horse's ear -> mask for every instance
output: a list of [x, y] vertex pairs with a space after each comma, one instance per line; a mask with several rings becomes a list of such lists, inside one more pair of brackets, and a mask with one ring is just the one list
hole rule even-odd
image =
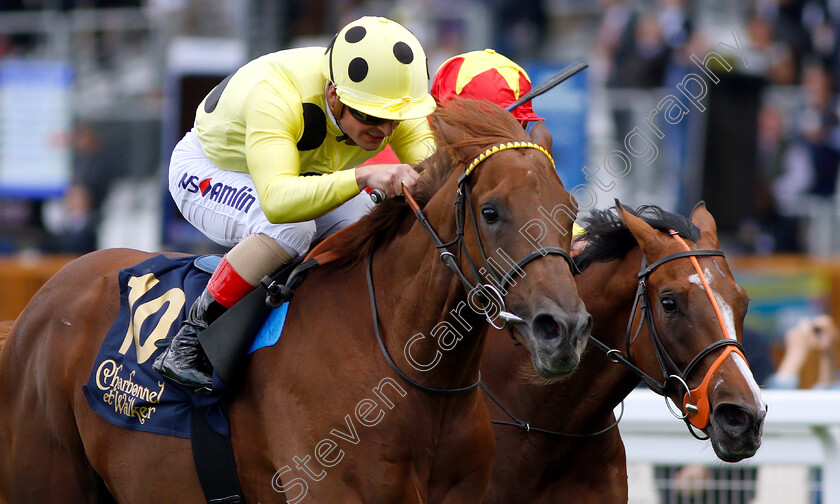
[[553, 139], [551, 134], [547, 127], [545, 126], [544, 121], [539, 121], [533, 125], [530, 131], [530, 135], [533, 142], [541, 146], [551, 154], [552, 154], [552, 147]]
[[700, 229], [701, 235], [701, 239], [705, 239], [711, 244], [711, 248], [717, 249], [719, 246], [718, 238], [716, 230], [716, 223], [713, 217], [707, 209], [704, 202], [701, 201], [693, 208], [690, 219], [692, 223]]
[[648, 258], [649, 261], [655, 260], [663, 246], [662, 234], [655, 229], [643, 220], [628, 210], [616, 199], [615, 205], [618, 215], [622, 220], [631, 232], [642, 250]]

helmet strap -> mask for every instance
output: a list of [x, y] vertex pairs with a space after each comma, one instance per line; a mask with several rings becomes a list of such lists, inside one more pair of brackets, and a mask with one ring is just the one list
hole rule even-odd
[[[330, 85], [335, 89], [334, 85], [331, 81], [327, 81], [325, 88], [325, 98], [327, 113], [330, 119], [338, 128], [343, 134], [335, 139], [339, 142], [344, 141], [348, 139], [348, 135], [341, 125], [339, 119], [343, 112], [344, 105], [338, 97], [336, 92], [336, 102], [335, 106], [331, 105], [328, 92]], [[334, 108], [338, 110], [333, 111]]]
[[328, 82], [334, 82], [333, 69], [333, 48], [338, 35], [338, 33], [336, 33], [331, 40], [324, 54], [329, 54], [329, 68], [330, 76]]

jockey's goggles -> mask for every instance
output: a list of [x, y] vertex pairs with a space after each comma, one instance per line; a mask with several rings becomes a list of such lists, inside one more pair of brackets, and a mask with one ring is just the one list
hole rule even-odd
[[362, 112], [351, 107], [347, 107], [351, 115], [357, 120], [362, 123], [366, 125], [373, 126], [377, 126], [385, 123], [389, 121], [393, 121], [395, 127], [400, 121], [395, 120], [387, 119], [376, 117], [366, 113]]

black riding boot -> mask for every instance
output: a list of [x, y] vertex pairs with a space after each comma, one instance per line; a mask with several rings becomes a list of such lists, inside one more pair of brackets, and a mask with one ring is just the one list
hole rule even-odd
[[[210, 387], [212, 380], [212, 367], [198, 340], [198, 334], [223, 313], [227, 309], [216, 301], [209, 292], [205, 289], [192, 305], [179, 331], [172, 339], [165, 351], [159, 355], [153, 364], [153, 369], [160, 374], [182, 385], [193, 387]], [[166, 339], [160, 342], [166, 346]]]

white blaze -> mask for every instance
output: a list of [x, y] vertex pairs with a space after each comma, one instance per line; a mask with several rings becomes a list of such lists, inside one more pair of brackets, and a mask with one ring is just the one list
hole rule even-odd
[[745, 360], [738, 354], [733, 352], [729, 354], [734, 361], [739, 370], [741, 371], [746, 381], [754, 395], [755, 402], [758, 406], [757, 410], [760, 411], [764, 410], [765, 406], [762, 399], [759, 387], [754, 377]]
[[[736, 336], [734, 324], [734, 317], [732, 308], [727, 304], [716, 290], [712, 289], [712, 294], [717, 303], [724, 321], [727, 333], [727, 337], [734, 339]], [[705, 290], [702, 282], [698, 274], [694, 273], [688, 277], [689, 282], [693, 284], [698, 285], [701, 289]], [[711, 273], [708, 268], [705, 268], [704, 275], [706, 280], [710, 287], [712, 286], [713, 278]]]
[[[759, 411], [763, 410], [765, 406], [761, 396], [760, 389], [746, 361], [738, 354], [733, 352], [729, 354], [740, 371], [753, 394]], [[734, 325], [734, 317], [732, 308], [724, 301], [717, 291], [712, 288], [712, 294], [717, 302], [719, 308], [721, 312], [727, 332], [727, 336], [734, 339], [736, 336]], [[704, 290], [706, 290], [698, 274], [694, 273], [688, 277], [690, 283], [697, 285]], [[707, 282], [711, 289], [713, 278], [708, 268], [703, 272]]]

